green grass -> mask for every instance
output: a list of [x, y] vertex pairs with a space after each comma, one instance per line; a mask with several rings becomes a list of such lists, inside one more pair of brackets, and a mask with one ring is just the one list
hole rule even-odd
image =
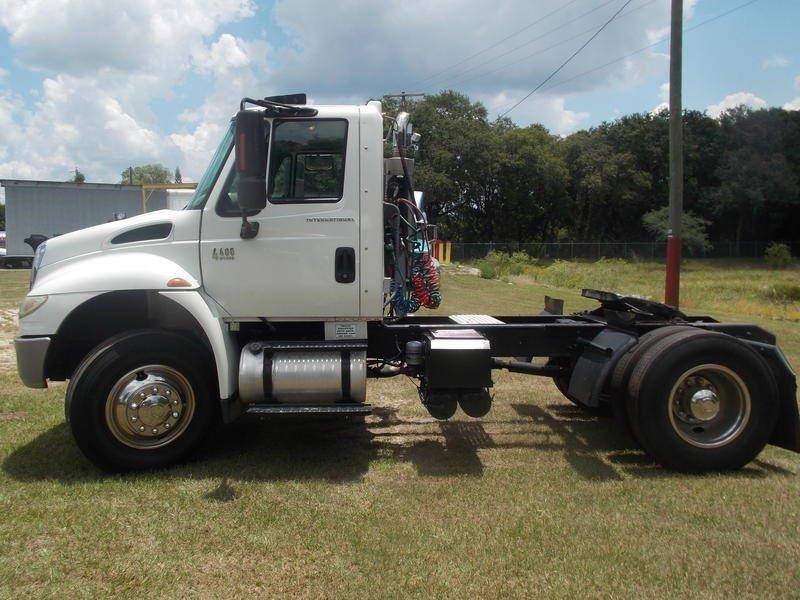
[[[0, 373], [0, 597], [197, 596], [408, 597], [578, 597], [795, 597], [800, 576], [800, 456], [770, 447], [740, 473], [682, 476], [661, 469], [634, 447], [614, 421], [588, 418], [564, 401], [550, 383], [507, 373], [496, 374], [495, 408], [483, 421], [460, 416], [448, 423], [434, 422], [420, 406], [411, 383], [403, 379], [370, 381], [369, 400], [380, 408], [365, 426], [346, 422], [240, 424], [214, 433], [193, 462], [160, 472], [122, 477], [103, 476], [80, 456], [63, 421], [63, 384], [44, 391], [26, 390], [8, 369]], [[571, 310], [593, 306], [573, 290], [559, 289], [530, 278], [511, 283], [445, 273], [443, 312], [538, 313], [543, 293], [565, 297]], [[778, 333], [795, 367], [800, 356], [800, 324], [789, 319], [755, 318]], [[25, 288], [25, 273], [0, 273], [0, 310], [12, 308]], [[707, 279], [726, 280], [711, 266], [705, 265]], [[687, 293], [701, 312], [710, 308]]]

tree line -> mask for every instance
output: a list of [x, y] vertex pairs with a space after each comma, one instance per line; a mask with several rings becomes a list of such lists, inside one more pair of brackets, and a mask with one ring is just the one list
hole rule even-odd
[[[132, 166], [127, 168], [120, 173], [120, 178], [119, 183], [124, 184], [138, 185], [161, 184], [182, 183], [182, 175], [179, 167], [175, 168], [174, 172], [163, 165], [159, 163], [151, 163], [146, 165]], [[74, 183], [86, 183], [86, 175], [76, 167], [72, 176], [66, 181]]]
[[[439, 225], [439, 238], [467, 242], [638, 241], [663, 237], [666, 231], [669, 176], [668, 155], [669, 111], [633, 114], [565, 137], [554, 135], [539, 123], [520, 128], [507, 119], [489, 120], [486, 107], [457, 92], [446, 91], [407, 105], [416, 131], [422, 135], [416, 156], [416, 188], [424, 190], [429, 220]], [[795, 225], [800, 217], [800, 113], [776, 108], [757, 110], [740, 107], [726, 111], [718, 120], [698, 111], [684, 112], [684, 136], [686, 233], [689, 240], [707, 236], [714, 240], [798, 240]], [[384, 103], [390, 111], [398, 108], [395, 100]]]

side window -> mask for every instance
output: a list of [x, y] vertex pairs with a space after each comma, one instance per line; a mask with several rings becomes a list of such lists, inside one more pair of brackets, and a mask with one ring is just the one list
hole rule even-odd
[[241, 217], [241, 211], [238, 202], [238, 183], [239, 179], [237, 170], [233, 168], [227, 179], [218, 199], [216, 207], [216, 211], [218, 215], [226, 217]]
[[269, 173], [269, 198], [272, 203], [337, 202], [342, 198], [344, 179], [345, 153], [347, 138], [347, 120], [295, 120], [279, 121], [274, 124]]

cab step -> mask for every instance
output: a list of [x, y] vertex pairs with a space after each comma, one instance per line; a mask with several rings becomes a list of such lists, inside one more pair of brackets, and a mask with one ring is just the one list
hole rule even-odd
[[366, 415], [371, 414], [373, 410], [373, 406], [368, 404], [354, 403], [342, 403], [323, 405], [303, 405], [281, 404], [274, 403], [270, 404], [253, 404], [244, 409], [244, 413], [250, 415], [264, 416], [271, 415], [316, 415], [320, 414], [359, 415]]

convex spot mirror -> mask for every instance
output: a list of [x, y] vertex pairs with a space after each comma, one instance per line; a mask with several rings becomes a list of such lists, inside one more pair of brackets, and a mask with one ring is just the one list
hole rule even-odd
[[333, 155], [329, 154], [305, 154], [303, 161], [305, 170], [312, 172], [325, 172], [334, 170], [334, 162]]
[[238, 187], [238, 202], [241, 209], [246, 210], [262, 210], [266, 205], [267, 200], [266, 187], [266, 157], [267, 153], [266, 132], [266, 126], [262, 112], [253, 110], [241, 110], [236, 117], [235, 154], [235, 164], [239, 176]]

